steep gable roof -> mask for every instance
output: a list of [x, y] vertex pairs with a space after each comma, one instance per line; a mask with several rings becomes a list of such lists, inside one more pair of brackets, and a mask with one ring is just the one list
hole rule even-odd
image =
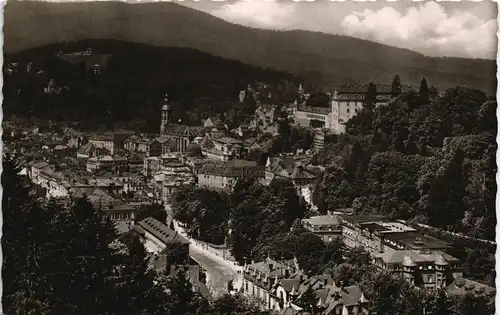
[[152, 217], [149, 217], [137, 223], [140, 226], [146, 231], [152, 234], [160, 240], [166, 244], [174, 242], [179, 242], [183, 244], [189, 244], [190, 242], [185, 238], [177, 232], [170, 229], [164, 224], [157, 220]]

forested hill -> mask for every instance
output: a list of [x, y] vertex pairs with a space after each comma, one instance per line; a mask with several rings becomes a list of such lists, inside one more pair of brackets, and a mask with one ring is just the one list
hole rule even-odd
[[389, 82], [394, 74], [398, 73], [406, 84], [417, 86], [423, 76], [439, 89], [443, 89], [458, 85], [477, 88], [491, 94], [496, 90], [496, 64], [494, 60], [480, 60], [453, 58], [430, 58], [415, 52], [350, 37], [304, 31], [274, 31], [248, 28], [229, 23], [205, 13], [173, 3], [150, 3], [130, 4], [117, 2], [47, 3], [36, 1], [8, 1], [4, 9], [4, 48], [6, 52], [14, 52], [56, 42], [90, 39], [116, 39], [159, 46], [188, 47], [261, 67], [267, 67], [300, 75], [317, 84], [333, 84], [373, 82], [383, 84]]
[[[118, 122], [129, 122], [150, 132], [158, 132], [160, 120], [160, 111], [166, 92], [173, 106], [175, 119], [182, 118], [185, 123], [200, 123], [200, 119], [219, 114], [242, 116], [238, 112], [244, 104], [240, 104], [238, 98], [239, 92], [250, 84], [255, 87], [257, 82], [263, 82], [280, 89], [272, 95], [278, 97], [289, 93], [288, 98], [292, 99], [296, 90], [296, 86], [301, 80], [289, 74], [256, 67], [218, 57], [189, 48], [160, 47], [110, 40], [88, 40], [61, 44], [53, 44], [28, 50], [15, 54], [6, 55], [5, 64], [8, 68], [10, 63], [17, 63], [17, 68], [9, 70], [5, 68], [4, 103], [3, 108], [6, 118], [15, 113], [18, 116], [31, 116], [53, 120], [80, 121], [92, 129], [99, 124], [105, 124], [109, 127]], [[56, 55], [59, 51], [70, 52], [84, 50], [91, 47], [94, 55], [111, 55], [107, 63], [103, 63], [99, 75], [93, 75], [81, 67], [80, 63], [71, 64]], [[50, 79], [55, 82], [54, 91], [48, 93], [46, 89]], [[28, 65], [31, 69], [27, 73]]]

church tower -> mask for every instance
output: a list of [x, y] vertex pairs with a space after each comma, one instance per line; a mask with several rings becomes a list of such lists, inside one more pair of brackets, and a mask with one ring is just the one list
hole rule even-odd
[[162, 134], [165, 132], [165, 128], [167, 124], [171, 123], [172, 117], [172, 108], [168, 101], [168, 94], [165, 94], [164, 104], [162, 107], [162, 113], [160, 129], [160, 133]]

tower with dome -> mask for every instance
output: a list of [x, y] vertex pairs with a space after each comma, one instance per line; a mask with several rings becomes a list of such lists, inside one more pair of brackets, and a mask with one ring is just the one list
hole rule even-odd
[[160, 129], [160, 133], [163, 134], [165, 133], [167, 124], [171, 123], [172, 117], [172, 107], [168, 101], [168, 94], [165, 94], [164, 103], [162, 107], [162, 112]]

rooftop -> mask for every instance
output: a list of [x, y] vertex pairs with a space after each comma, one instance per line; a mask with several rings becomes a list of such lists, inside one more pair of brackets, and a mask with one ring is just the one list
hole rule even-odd
[[300, 111], [318, 114], [323, 115], [327, 115], [331, 112], [331, 108], [321, 107], [319, 107], [305, 106], [302, 105], [298, 107], [298, 111]]
[[323, 225], [327, 226], [332, 225], [340, 225], [341, 223], [340, 218], [339, 220], [338, 216], [332, 215], [322, 215], [320, 216], [315, 216], [305, 219], [303, 219], [303, 222], [306, 222], [314, 226], [319, 226]]
[[249, 174], [249, 173], [253, 174], [258, 173], [256, 174], [262, 173], [263, 176], [263, 168], [252, 164], [241, 163], [232, 161], [232, 163], [214, 164], [206, 164], [199, 170], [198, 174], [207, 174], [219, 176], [230, 177], [241, 177]]
[[380, 222], [389, 221], [388, 219], [381, 215], [342, 215], [341, 217], [343, 221], [346, 221], [353, 224], [359, 224], [371, 222], [375, 222], [380, 223]]
[[[339, 93], [340, 94], [366, 94], [366, 93], [368, 89], [368, 85], [353, 85], [345, 84], [347, 85], [343, 85], [335, 87], [335, 91]], [[381, 85], [377, 85], [377, 93], [380, 94], [391, 94], [392, 90], [392, 85], [385, 85], [379, 84]], [[412, 87], [403, 85], [401, 89], [402, 93], [407, 93], [410, 89], [411, 91]]]
[[229, 137], [222, 137], [224, 138], [213, 139], [212, 141], [221, 143], [226, 144], [237, 145], [241, 145], [243, 141]]
[[450, 243], [444, 241], [427, 235], [424, 235], [418, 232], [414, 231], [409, 232], [393, 233], [388, 233], [384, 235], [385, 239], [393, 241], [399, 243], [403, 244], [406, 248], [413, 249], [444, 249], [450, 247]]
[[496, 289], [487, 285], [471, 280], [464, 278], [456, 278], [454, 282], [449, 285], [446, 290], [449, 293], [457, 295], [463, 295], [467, 292], [473, 292], [478, 294], [485, 293], [488, 295], [494, 296], [496, 292]]
[[141, 227], [146, 231], [152, 234], [160, 240], [165, 244], [167, 244], [175, 242], [179, 242], [183, 244], [189, 244], [190, 242], [185, 238], [183, 236], [167, 227], [166, 225], [157, 220], [152, 217], [149, 217], [137, 223]]
[[460, 261], [458, 259], [441, 251], [422, 252], [418, 250], [399, 250], [397, 251], [390, 251], [382, 253], [376, 255], [376, 257], [382, 259], [383, 262], [393, 264], [402, 264], [403, 262], [410, 261], [416, 264], [433, 263], [437, 261], [444, 261], [448, 262], [457, 263]]

